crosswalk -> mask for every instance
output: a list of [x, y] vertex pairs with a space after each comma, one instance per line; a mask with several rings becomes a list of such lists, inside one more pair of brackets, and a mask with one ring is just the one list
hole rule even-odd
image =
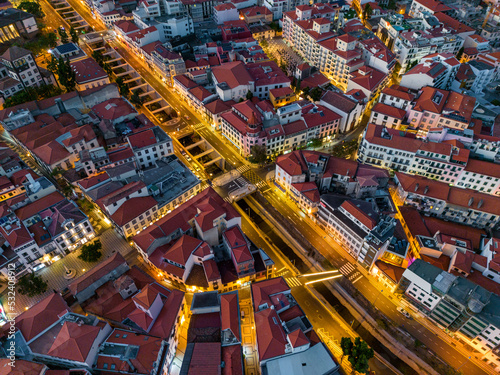
[[238, 172], [240, 172], [242, 174], [250, 170], [250, 167], [247, 165], [244, 165], [237, 167]]
[[262, 181], [260, 181], [256, 184], [257, 188], [262, 189], [260, 188], [268, 187], [268, 184], [264, 181], [260, 180]]
[[225, 202], [226, 201], [228, 203], [232, 203], [232, 201], [230, 197], [228, 196], [227, 196], [223, 198]]
[[351, 281], [357, 280], [358, 277], [362, 274], [358, 271], [356, 269], [351, 263], [347, 263], [340, 267], [339, 271], [347, 278]]
[[288, 277], [284, 279], [291, 288], [296, 287], [302, 286], [302, 282], [296, 277]]
[[204, 128], [204, 123], [203, 125], [200, 121], [200, 123], [194, 124], [193, 127], [194, 129], [199, 130]]

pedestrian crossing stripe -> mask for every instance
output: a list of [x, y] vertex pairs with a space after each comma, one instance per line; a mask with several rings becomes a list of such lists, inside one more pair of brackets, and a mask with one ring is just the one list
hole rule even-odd
[[353, 274], [349, 277], [349, 280], [353, 281], [351, 280], [353, 280], [360, 275], [360, 272], [357, 272]]
[[205, 126], [201, 123], [198, 123], [192, 126], [196, 129], [200, 129], [204, 127]]
[[285, 279], [287, 283], [290, 287], [297, 287], [302, 286], [302, 284], [299, 279], [298, 279], [295, 277], [287, 277], [289, 278], [285, 278]]
[[352, 264], [348, 263], [347, 263], [342, 266], [339, 270], [342, 274], [347, 275], [354, 271], [355, 269], [355, 268]]
[[241, 165], [243, 166], [239, 166], [237, 169], [240, 173], [244, 173], [250, 170], [250, 167], [246, 165]]
[[225, 197], [224, 200], [225, 201], [229, 203], [231, 203], [231, 201], [230, 197]]

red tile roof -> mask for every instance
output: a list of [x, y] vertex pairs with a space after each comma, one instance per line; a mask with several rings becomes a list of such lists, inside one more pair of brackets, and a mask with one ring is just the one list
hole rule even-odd
[[396, 266], [389, 263], [384, 262], [380, 260], [375, 261], [375, 265], [384, 275], [390, 279], [396, 284], [400, 281], [402, 277], [405, 270], [405, 268]]
[[376, 69], [365, 66], [350, 74], [351, 76], [351, 81], [355, 83], [369, 91], [374, 91], [384, 80], [387, 76], [386, 74]]
[[253, 258], [251, 254], [245, 237], [243, 233], [238, 225], [226, 230], [223, 235], [227, 242], [236, 262], [241, 263], [253, 260]]
[[241, 342], [240, 325], [240, 311], [238, 301], [238, 293], [227, 293], [220, 296], [220, 300], [221, 328], [223, 330], [230, 330], [237, 340]]
[[288, 342], [286, 338], [286, 334], [281, 324], [279, 317], [274, 309], [268, 308], [266, 309], [255, 313], [255, 322], [257, 342], [258, 352], [260, 361], [267, 360], [276, 357], [285, 355], [285, 349]]
[[184, 293], [176, 289], [173, 289], [167, 299], [163, 307], [149, 332], [152, 335], [160, 337], [166, 340], [171, 335], [174, 328], [182, 306], [184, 302]]
[[409, 89], [402, 86], [397, 85], [393, 85], [390, 87], [388, 87], [381, 91], [381, 93], [408, 101], [412, 101], [415, 97], [415, 95], [410, 92]]
[[451, 9], [447, 6], [442, 3], [442, 2], [434, 0], [415, 0], [415, 2], [429, 9], [434, 12], [434, 13], [447, 11]]
[[157, 141], [153, 130], [151, 129], [147, 129], [147, 130], [133, 134], [128, 136], [128, 141], [131, 147], [137, 149], [139, 149], [145, 147], [151, 146], [157, 143]]
[[287, 154], [279, 156], [276, 161], [276, 164], [288, 174], [292, 176], [297, 176], [305, 173], [308, 169], [306, 164], [302, 157], [301, 152], [292, 152]]
[[139, 191], [140, 190], [146, 189], [146, 184], [142, 181], [135, 181], [123, 186], [122, 188], [118, 189], [107, 195], [101, 198], [96, 202], [99, 206], [104, 208], [109, 206], [123, 199], [127, 199], [130, 195]]
[[119, 226], [123, 226], [139, 216], [152, 208], [157, 205], [156, 201], [153, 197], [149, 196], [143, 197], [136, 197], [127, 199], [115, 212], [111, 217], [114, 223]]
[[219, 280], [221, 279], [221, 276], [216, 262], [212, 259], [208, 259], [208, 260], [203, 261], [203, 267], [206, 278], [208, 282]]
[[37, 200], [25, 206], [20, 208], [15, 211], [16, 216], [21, 220], [25, 220], [48, 208], [57, 204], [65, 199], [63, 195], [57, 191], [46, 196], [42, 199]]
[[45, 298], [18, 316], [16, 318], [16, 329], [20, 331], [27, 342], [30, 341], [52, 325], [58, 321], [59, 317], [63, 316], [69, 309], [66, 303], [58, 292], [53, 294]]
[[371, 229], [375, 228], [377, 224], [376, 220], [364, 212], [361, 208], [356, 205], [351, 201], [344, 201], [341, 206], [343, 208], [357, 219], [363, 224], [371, 230]]
[[222, 371], [222, 375], [244, 375], [243, 368], [243, 361], [242, 350], [241, 345], [231, 345], [229, 346], [222, 346], [222, 359], [225, 365]]
[[253, 79], [247, 70], [244, 63], [240, 61], [225, 63], [219, 66], [213, 67], [212, 72], [218, 83], [226, 82], [229, 87], [233, 89], [241, 85], [246, 85], [250, 83]]
[[288, 334], [288, 338], [293, 348], [298, 348], [298, 347], [310, 344], [309, 340], [304, 333], [300, 328], [297, 328], [297, 329], [293, 331]]
[[99, 326], [92, 326], [84, 324], [80, 325], [73, 322], [65, 321], [63, 326], [52, 345], [47, 354], [50, 356], [57, 357], [79, 362], [85, 362], [89, 354], [100, 331]]
[[77, 84], [82, 84], [87, 82], [91, 82], [96, 80], [100, 80], [109, 76], [104, 70], [93, 58], [86, 58], [86, 59], [75, 61], [70, 64], [72, 69], [76, 75], [76, 80]]
[[240, 217], [235, 209], [224, 201], [211, 187], [204, 190], [188, 201], [184, 203], [169, 214], [147, 228], [138, 235], [134, 237], [134, 242], [145, 251], [146, 251], [155, 240], [169, 235], [174, 231], [181, 229], [184, 233], [191, 227], [188, 222], [195, 218], [195, 215], [199, 213], [198, 208], [201, 207], [208, 210], [207, 203], [213, 202], [211, 204], [220, 208], [226, 215], [225, 219], [229, 220], [235, 217]]
[[47, 368], [44, 364], [32, 362], [16, 358], [15, 362], [15, 366], [11, 365], [12, 363], [10, 359], [4, 358], [0, 358], [0, 374], [5, 375], [43, 375], [49, 373], [44, 371]]
[[78, 181], [78, 184], [84, 189], [89, 189], [96, 185], [105, 181], [109, 180], [110, 178], [107, 172], [103, 172], [94, 176], [89, 177]]
[[114, 254], [107, 259], [106, 259], [83, 275], [74, 280], [68, 287], [74, 296], [79, 293], [83, 291], [90, 286], [96, 281], [100, 279], [120, 266], [126, 262], [122, 255], [118, 251]]
[[210, 375], [219, 375], [221, 372], [221, 343], [217, 342], [198, 342], [193, 344], [194, 348], [192, 354], [189, 365], [188, 374]]
[[272, 304], [270, 296], [276, 294], [290, 291], [290, 289], [283, 277], [279, 277], [262, 281], [257, 283], [253, 283], [251, 288], [254, 307], [255, 311], [258, 311], [259, 307], [267, 302], [269, 308]]
[[100, 119], [115, 120], [121, 117], [136, 113], [138, 113], [135, 110], [128, 102], [121, 98], [113, 98], [96, 105], [92, 109], [93, 111]]

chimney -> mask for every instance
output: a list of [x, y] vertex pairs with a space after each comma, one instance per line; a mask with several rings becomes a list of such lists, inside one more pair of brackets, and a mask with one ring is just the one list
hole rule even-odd
[[429, 186], [427, 185], [424, 190], [424, 194], [428, 194], [427, 193], [429, 189]]
[[58, 107], [61, 114], [64, 113], [68, 112], [67, 111], [63, 102], [60, 97], [54, 100]]
[[416, 193], [419, 187], [419, 183], [418, 182], [415, 186], [415, 190], [414, 190]]
[[469, 200], [468, 205], [469, 207], [472, 206], [474, 199], [472, 196]]

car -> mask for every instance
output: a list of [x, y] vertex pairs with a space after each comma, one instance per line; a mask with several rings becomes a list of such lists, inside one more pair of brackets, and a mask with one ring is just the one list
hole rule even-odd
[[397, 311], [410, 320], [411, 316], [406, 310], [401, 307], [397, 307]]
[[188, 155], [185, 156], [185, 157], [187, 161], [191, 161], [192, 160], [190, 156]]
[[185, 156], [186, 154], [187, 156], [186, 151], [183, 150], [179, 151], [181, 152], [181, 154]]

